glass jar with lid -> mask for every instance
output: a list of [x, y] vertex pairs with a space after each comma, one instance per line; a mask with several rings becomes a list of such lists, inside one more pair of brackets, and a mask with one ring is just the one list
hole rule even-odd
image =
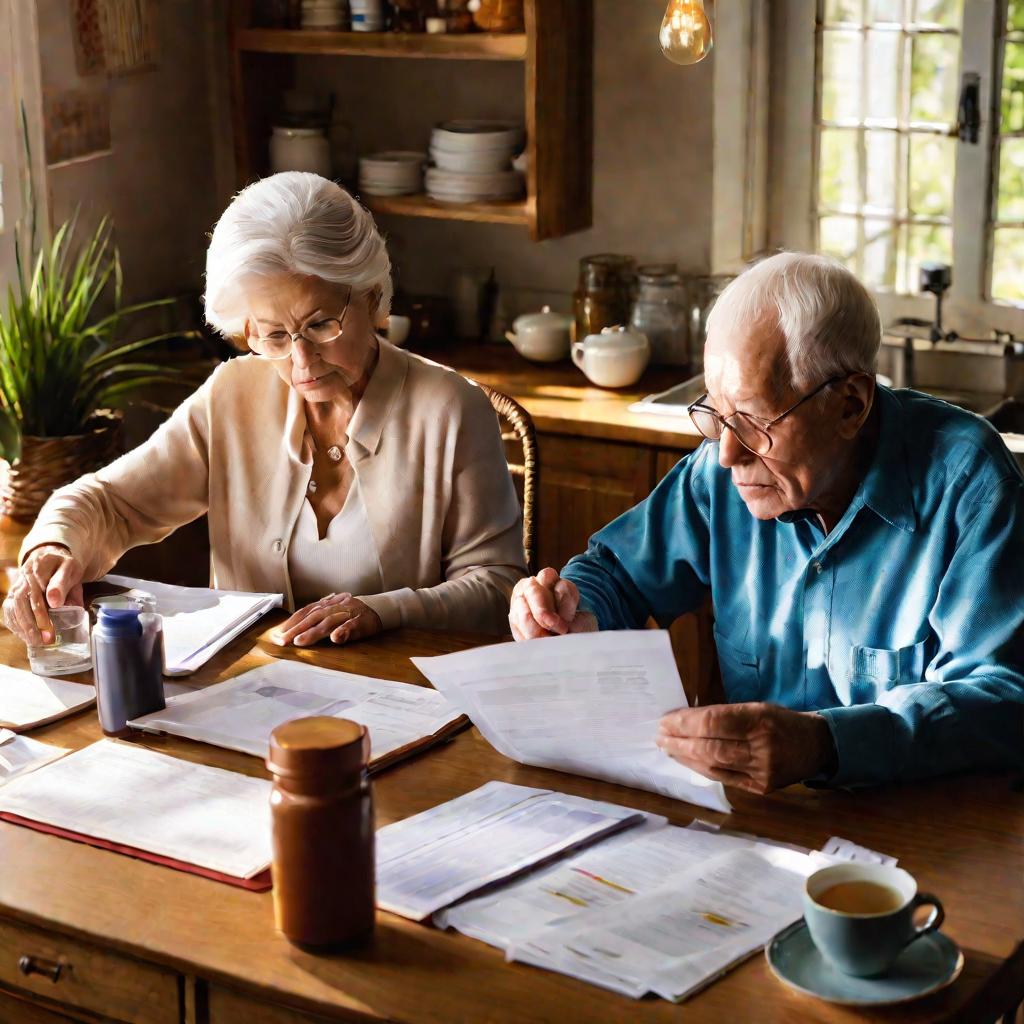
[[635, 274], [635, 262], [632, 257], [618, 254], [597, 254], [580, 259], [579, 281], [573, 296], [574, 340], [581, 340], [591, 334], [599, 334], [604, 327], [628, 325]]
[[631, 309], [630, 325], [647, 336], [651, 346], [651, 361], [656, 364], [664, 364], [690, 368], [690, 312], [683, 282], [674, 264], [653, 264], [639, 267], [637, 295]]

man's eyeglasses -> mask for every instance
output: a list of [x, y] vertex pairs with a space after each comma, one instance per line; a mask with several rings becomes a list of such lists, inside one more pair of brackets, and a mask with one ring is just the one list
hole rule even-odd
[[[280, 360], [291, 356], [295, 340], [301, 337], [317, 348], [329, 347], [342, 337], [344, 329], [344, 321], [351, 298], [351, 290], [344, 308], [339, 317], [318, 318], [309, 322], [296, 332], [279, 329], [262, 334], [248, 334], [247, 341], [250, 349], [258, 355], [269, 359]], [[258, 322], [255, 318], [250, 318], [250, 323], [256, 331], [260, 330]]]
[[736, 438], [743, 446], [756, 455], [765, 456], [771, 450], [773, 442], [770, 429], [808, 400], [818, 394], [827, 387], [842, 380], [846, 377], [841, 375], [827, 380], [770, 421], [739, 411], [724, 417], [718, 411], [703, 403], [707, 396], [707, 392], [687, 408], [688, 413], [695, 427], [708, 440], [719, 441], [725, 428], [732, 430]]

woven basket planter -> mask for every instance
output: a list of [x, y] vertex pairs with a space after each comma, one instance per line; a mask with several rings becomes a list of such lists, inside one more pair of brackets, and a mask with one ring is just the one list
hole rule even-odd
[[110, 462], [119, 452], [123, 414], [112, 410], [97, 410], [82, 434], [62, 437], [23, 437], [21, 456], [12, 464], [0, 458], [0, 513], [18, 519], [34, 519], [45, 502], [54, 490]]

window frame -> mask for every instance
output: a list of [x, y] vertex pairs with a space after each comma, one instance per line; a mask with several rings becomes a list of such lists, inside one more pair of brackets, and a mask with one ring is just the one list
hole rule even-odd
[[[970, 0], [962, 29], [961, 74], [974, 71], [980, 75], [982, 123], [977, 146], [962, 142], [957, 145], [953, 219], [953, 284], [944, 307], [944, 325], [970, 337], [990, 338], [992, 329], [1024, 335], [1024, 308], [991, 300], [989, 295], [994, 205], [998, 183], [996, 140], [1000, 90], [995, 77], [1001, 66], [997, 14], [1005, 18], [1006, 0]], [[769, 248], [814, 251], [816, 240], [816, 178], [818, 171], [817, 117], [820, 101], [820, 52], [817, 29], [822, 0], [779, 0], [772, 10], [771, 152]], [[930, 319], [935, 311], [933, 297], [875, 291], [884, 324], [903, 316]]]

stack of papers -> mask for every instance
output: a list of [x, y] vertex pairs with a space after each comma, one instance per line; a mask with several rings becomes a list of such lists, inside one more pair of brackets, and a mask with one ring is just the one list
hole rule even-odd
[[0, 786], [0, 815], [11, 815], [85, 836], [118, 844], [240, 879], [249, 879], [268, 868], [271, 860], [270, 782], [174, 758], [132, 745], [103, 740]]
[[185, 675], [194, 672], [231, 641], [251, 626], [268, 611], [283, 604], [282, 594], [265, 594], [182, 587], [116, 575], [107, 575], [102, 582], [149, 594], [156, 598], [156, 610], [163, 618], [165, 675]]
[[18, 735], [9, 730], [0, 728], [0, 786], [19, 776], [36, 769], [68, 753], [65, 748], [60, 748]]
[[575, 634], [490, 646], [437, 657], [412, 659], [415, 665], [452, 704], [464, 711], [496, 750], [518, 762], [597, 778], [650, 791], [726, 813], [731, 810], [722, 785], [704, 777], [668, 757], [655, 743], [659, 720], [665, 713], [688, 705], [666, 631], [640, 630]]
[[232, 679], [170, 699], [166, 708], [131, 721], [130, 725], [143, 730], [165, 732], [266, 758], [271, 732], [279, 725], [298, 717], [315, 716], [343, 717], [369, 727], [371, 746], [371, 767], [379, 768], [447, 736], [465, 724], [465, 719], [440, 693], [425, 687], [329, 670], [287, 659], [258, 667]]
[[0, 726], [17, 732], [31, 729], [57, 720], [92, 705], [96, 699], [94, 686], [35, 675], [27, 671], [0, 665]]
[[381, 908], [417, 921], [465, 896], [538, 865], [555, 856], [645, 821], [641, 812], [606, 803], [495, 781], [456, 799], [379, 830], [376, 835], [377, 903]]

